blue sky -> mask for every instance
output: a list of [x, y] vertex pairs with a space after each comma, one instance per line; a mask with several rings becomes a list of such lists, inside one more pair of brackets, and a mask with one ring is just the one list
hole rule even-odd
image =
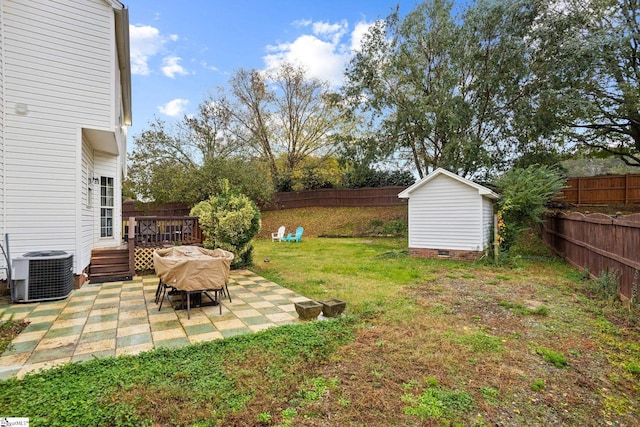
[[219, 86], [225, 86], [230, 76], [239, 68], [269, 69], [284, 60], [304, 66], [312, 76], [327, 80], [337, 88], [340, 84], [343, 69], [367, 28], [375, 20], [385, 18], [399, 2], [402, 12], [406, 13], [415, 6], [416, 0], [279, 0], [275, 1], [245, 0], [122, 0], [129, 10], [133, 101], [133, 125], [129, 130], [129, 146], [133, 146], [133, 137], [141, 132], [155, 116], [170, 121], [195, 112], [200, 101]]

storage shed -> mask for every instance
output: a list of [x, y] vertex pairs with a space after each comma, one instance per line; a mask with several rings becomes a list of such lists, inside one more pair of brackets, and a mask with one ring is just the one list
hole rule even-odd
[[439, 168], [398, 194], [398, 198], [408, 198], [408, 212], [409, 252], [412, 257], [435, 258], [446, 258], [468, 260], [476, 260], [490, 244], [493, 221], [494, 203], [500, 197], [491, 190], [442, 168]]

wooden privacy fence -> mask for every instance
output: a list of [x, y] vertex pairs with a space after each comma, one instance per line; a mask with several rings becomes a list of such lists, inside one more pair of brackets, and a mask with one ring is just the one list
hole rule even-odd
[[398, 194], [406, 188], [406, 186], [388, 186], [390, 187], [372, 188], [348, 189], [327, 189], [309, 190], [294, 192], [279, 192], [274, 195], [272, 203], [268, 206], [262, 206], [261, 210], [289, 209], [307, 207], [362, 207], [383, 206], [406, 205], [408, 200], [398, 198]]
[[630, 299], [637, 294], [640, 278], [640, 214], [635, 214], [615, 217], [603, 214], [587, 214], [575, 213], [559, 213], [546, 215], [543, 225], [543, 238], [546, 244], [557, 254], [563, 257], [571, 264], [580, 269], [587, 269], [592, 277], [599, 277], [604, 271], [616, 272], [620, 280], [618, 291]]
[[161, 205], [156, 205], [138, 202], [131, 200], [127, 200], [122, 203], [122, 218], [126, 219], [130, 217], [151, 216], [160, 217], [171, 217], [190, 216], [190, 207], [183, 203], [179, 202], [172, 202]]
[[578, 205], [583, 204], [623, 204], [640, 203], [640, 174], [630, 174], [626, 175], [614, 175], [587, 177], [569, 178], [567, 182], [568, 187], [563, 190], [561, 200], [570, 203]]

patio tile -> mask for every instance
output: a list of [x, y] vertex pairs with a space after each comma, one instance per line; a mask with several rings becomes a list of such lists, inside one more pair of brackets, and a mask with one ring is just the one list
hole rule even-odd
[[175, 348], [177, 348], [185, 346], [189, 344], [190, 343], [187, 337], [185, 336], [186, 337], [177, 338], [162, 340], [157, 341], [154, 339], [156, 347]]
[[78, 313], [85, 313], [89, 311], [91, 306], [83, 305], [77, 305], [73, 306], [68, 306], [64, 308], [60, 315], [61, 316], [70, 315], [74, 315]]
[[143, 344], [147, 344], [152, 343], [152, 336], [150, 332], [143, 333], [137, 333], [125, 336], [120, 336], [117, 338], [116, 347], [118, 348], [122, 347], [135, 346]]
[[188, 336], [214, 332], [218, 331], [212, 323], [208, 322], [209, 323], [186, 326], [184, 327], [185, 331]]
[[82, 332], [84, 334], [102, 331], [113, 329], [114, 331], [117, 327], [117, 320], [104, 320], [106, 321], [91, 323], [87, 322]]
[[15, 344], [19, 343], [39, 340], [43, 338], [47, 334], [48, 330], [49, 329], [45, 330], [24, 332], [23, 332], [13, 339], [12, 343]]
[[57, 320], [74, 319], [87, 317], [88, 313], [88, 310], [84, 307], [80, 307], [80, 310], [72, 310], [64, 311], [59, 315], [57, 316]]
[[154, 347], [153, 343], [146, 343], [137, 345], [121, 347], [116, 348], [116, 356], [125, 355], [135, 355], [140, 353], [146, 351], [152, 350]]
[[250, 330], [254, 332], [258, 332], [264, 330], [269, 329], [269, 328], [278, 326], [277, 324], [273, 323], [263, 323], [265, 324], [248, 325]]
[[103, 351], [108, 351], [111, 349], [115, 348], [115, 338], [79, 343], [73, 354], [75, 355], [80, 354], [91, 353]]
[[34, 340], [30, 341], [19, 342], [13, 343], [4, 350], [3, 356], [6, 355], [18, 354], [20, 353], [27, 352], [30, 354], [39, 344], [41, 340]]
[[172, 329], [168, 329], [160, 331], [156, 331], [152, 332], [153, 341], [157, 344], [158, 341], [162, 341], [169, 340], [177, 338], [186, 338], [186, 332], [181, 328], [176, 328]]
[[115, 357], [115, 349], [107, 349], [109, 350], [98, 351], [80, 354], [74, 354], [71, 359], [71, 362], [80, 362], [103, 358], [111, 357]]
[[71, 343], [64, 346], [50, 349], [41, 350], [37, 350], [32, 353], [28, 360], [28, 364], [33, 364], [42, 362], [51, 361], [63, 358], [70, 358], [73, 354], [76, 346], [75, 343]]
[[222, 321], [214, 322], [214, 326], [220, 331], [238, 328], [245, 328], [245, 324], [239, 319], [233, 319], [229, 320], [226, 320]]
[[0, 317], [0, 319], [7, 319], [11, 317], [14, 320], [23, 320], [27, 319], [30, 313], [30, 311], [23, 311], [25, 312], [6, 313], [6, 311], [4, 316]]
[[69, 299], [67, 306], [72, 305], [85, 305], [89, 304], [90, 305], [95, 299], [95, 295], [91, 294], [84, 293], [80, 293], [80, 294], [77, 293], [72, 296]]
[[155, 332], [179, 328], [182, 328], [180, 323], [177, 319], [175, 320], [166, 321], [151, 323], [151, 330]]
[[282, 295], [295, 295], [295, 292], [292, 291], [286, 288], [278, 288], [280, 289], [275, 289], [271, 291], [274, 292], [274, 293]]
[[275, 307], [273, 306], [275, 305], [270, 302], [262, 300], [261, 300], [257, 302], [249, 302], [249, 305], [254, 308], [258, 309], [260, 308], [264, 308]]
[[53, 321], [47, 322], [49, 321], [39, 322], [35, 322], [31, 321], [31, 322], [23, 331], [20, 335], [27, 333], [41, 331], [45, 331], [49, 329], [53, 323]]
[[32, 373], [40, 371], [40, 370], [49, 369], [53, 367], [65, 364], [71, 362], [71, 357], [64, 357], [59, 359], [47, 361], [46, 362], [34, 363], [26, 365], [21, 369], [18, 372], [16, 376], [19, 378], [21, 378], [28, 373]]
[[237, 335], [240, 335], [250, 333], [251, 331], [252, 330], [247, 327], [244, 327], [240, 328], [226, 329], [220, 331], [222, 335], [226, 338]]
[[291, 304], [277, 305], [278, 306], [276, 307], [285, 312], [295, 312], [295, 306], [292, 302]]
[[292, 314], [282, 312], [284, 313], [267, 314], [266, 317], [270, 320], [274, 322], [284, 322], [293, 321], [297, 319], [291, 315]]
[[112, 339], [115, 339], [116, 333], [116, 329], [110, 329], [85, 333], [82, 334], [79, 340], [79, 344], [82, 344], [90, 342], [100, 341]]
[[59, 315], [62, 311], [62, 307], [58, 308], [49, 308], [45, 306], [44, 306], [34, 309], [31, 313], [31, 317], [41, 317], [55, 315], [55, 316]]
[[83, 326], [86, 322], [86, 317], [80, 317], [68, 319], [58, 320], [53, 323], [50, 329], [53, 330], [77, 326]]
[[105, 309], [114, 308], [118, 309], [119, 307], [119, 299], [120, 298], [116, 297], [115, 298], [111, 298], [99, 301], [96, 301], [94, 304], [93, 309]]
[[252, 308], [248, 308], [250, 309], [235, 311], [235, 315], [239, 318], [243, 319], [245, 318], [259, 316], [260, 312]]
[[133, 325], [125, 327], [119, 327], [117, 330], [117, 337], [122, 337], [127, 336], [144, 333], [150, 333], [151, 331], [150, 325], [147, 323], [143, 323], [145, 324]]
[[[74, 326], [63, 327], [56, 329], [50, 329], [45, 336], [45, 339], [51, 339], [61, 337], [75, 336], [79, 335], [82, 331], [84, 325], [78, 325]], [[54, 325], [55, 327], [55, 322]]]
[[277, 307], [272, 305], [271, 307], [258, 308], [257, 311], [264, 315], [268, 315], [281, 313], [282, 311]]
[[117, 312], [113, 314], [103, 315], [95, 315], [91, 314], [87, 319], [87, 320], [86, 324], [89, 325], [97, 323], [111, 322], [114, 321], [117, 323], [118, 318], [118, 314]]
[[46, 338], [42, 339], [36, 347], [34, 351], [35, 352], [46, 350], [52, 350], [68, 346], [75, 346], [79, 339], [80, 335], [72, 335], [68, 336], [59, 337], [51, 338]]
[[69, 302], [64, 310], [65, 311], [70, 311], [72, 310], [73, 312], [80, 311], [89, 311], [92, 306], [94, 302], [93, 299], [89, 300], [82, 300], [78, 299], [80, 300], [73, 300], [69, 301]]
[[249, 326], [263, 324], [272, 323], [271, 320], [264, 316], [259, 315], [254, 317], [242, 318], [242, 320], [245, 324]]
[[21, 352], [23, 353], [18, 353], [0, 356], [0, 370], [12, 368], [16, 366], [21, 367], [28, 359], [31, 353], [32, 352]]
[[161, 322], [177, 320], [177, 316], [175, 312], [174, 311], [170, 311], [158, 312], [156, 311], [152, 313], [149, 313], [149, 320], [152, 324]]
[[56, 315], [46, 315], [44, 316], [31, 316], [27, 317], [27, 320], [31, 322], [31, 324], [45, 323], [48, 324], [52, 323], [60, 316]]
[[218, 306], [192, 307], [190, 320], [185, 310], [175, 311], [165, 299], [162, 311], [154, 301], [158, 280], [155, 276], [137, 277], [133, 281], [95, 284], [86, 284], [64, 300], [24, 304], [10, 304], [7, 298], [0, 297], [0, 310], [7, 316], [13, 314], [16, 320], [27, 319], [30, 324], [0, 357], [0, 379], [23, 376], [28, 372], [51, 367], [57, 364], [125, 354], [136, 354], [158, 347], [174, 347], [259, 331], [282, 324], [298, 322], [293, 304], [294, 300], [309, 300], [247, 270], [233, 270], [229, 285], [232, 301], [222, 298], [222, 315]]
[[188, 337], [190, 342], [190, 343], [194, 344], [195, 343], [211, 341], [224, 338], [224, 336], [218, 331], [213, 331], [213, 332], [191, 335], [190, 333]]

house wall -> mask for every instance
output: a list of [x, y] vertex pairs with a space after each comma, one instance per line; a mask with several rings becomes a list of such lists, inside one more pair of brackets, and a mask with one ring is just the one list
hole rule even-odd
[[88, 262], [85, 254], [78, 254], [85, 242], [85, 235], [80, 236], [81, 223], [85, 220], [83, 166], [87, 160], [82, 149], [82, 128], [113, 130], [115, 126], [114, 85], [114, 20], [112, 7], [103, 0], [3, 0], [5, 107], [4, 136], [5, 182], [4, 217], [6, 232], [10, 233], [12, 258], [32, 250], [63, 250], [74, 254], [75, 273], [80, 273]]
[[[4, 55], [3, 16], [4, 0], [0, 0], [0, 238], [2, 238], [1, 244], [4, 246], [4, 216], [4, 134]], [[0, 257], [0, 280], [6, 280], [6, 262], [4, 257]]]
[[87, 140], [83, 137], [82, 146], [82, 163], [80, 183], [81, 201], [80, 211], [81, 219], [81, 245], [82, 249], [78, 255], [79, 259], [78, 261], [79, 265], [88, 265], [90, 261], [91, 250], [93, 246], [95, 231], [95, 224], [99, 200], [99, 184], [94, 184], [92, 178], [97, 176], [95, 172], [94, 153], [93, 149]]
[[483, 250], [482, 231], [482, 199], [477, 190], [461, 182], [444, 175], [439, 175], [425, 185], [412, 192], [409, 201], [409, 250], [420, 249], [440, 249], [452, 251], [479, 251]]

